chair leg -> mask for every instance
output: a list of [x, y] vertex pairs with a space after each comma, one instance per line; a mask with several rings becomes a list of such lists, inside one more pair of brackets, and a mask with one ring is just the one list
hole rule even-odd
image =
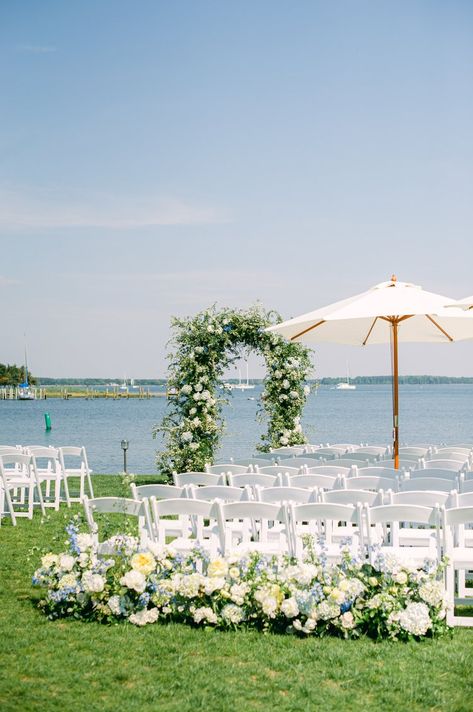
[[71, 507], [71, 503], [70, 498], [67, 477], [64, 473], [62, 476], [62, 482], [64, 486], [65, 499], [68, 507], [69, 508]]
[[17, 522], [10, 494], [8, 487], [6, 487], [5, 492], [5, 496], [7, 503], [8, 510], [10, 514], [12, 521], [12, 526], [16, 526]]
[[87, 473], [86, 473], [89, 491], [89, 496], [90, 498], [94, 498], [94, 494], [93, 489], [91, 477], [89, 472], [87, 470]]

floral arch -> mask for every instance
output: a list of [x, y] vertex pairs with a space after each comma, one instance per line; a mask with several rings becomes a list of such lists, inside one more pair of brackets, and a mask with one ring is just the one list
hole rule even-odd
[[161, 432], [164, 436], [164, 451], [157, 453], [157, 466], [161, 473], [169, 476], [174, 471], [202, 471], [205, 464], [214, 460], [224, 429], [221, 407], [227, 401], [221, 390], [225, 370], [238, 359], [242, 347], [259, 352], [265, 359], [267, 369], [258, 417], [261, 421], [267, 419], [267, 430], [256, 449], [263, 451], [279, 446], [300, 444], [306, 441], [300, 422], [303, 408], [310, 390], [306, 382], [311, 366], [310, 351], [300, 344], [287, 341], [278, 335], [266, 332], [265, 328], [282, 320], [280, 315], [273, 311], [267, 312], [258, 305], [247, 310], [217, 309], [213, 307], [194, 316], [182, 319], [174, 318], [172, 324], [174, 333], [171, 339], [172, 351], [169, 356], [168, 388], [174, 395], [169, 401], [168, 413], [153, 431], [154, 438]]

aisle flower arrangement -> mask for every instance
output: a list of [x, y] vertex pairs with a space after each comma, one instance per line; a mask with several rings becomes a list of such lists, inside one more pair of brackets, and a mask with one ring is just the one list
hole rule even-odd
[[68, 549], [60, 554], [49, 553], [43, 556], [32, 582], [43, 591], [39, 606], [50, 619], [69, 617], [110, 623], [122, 620], [140, 627], [155, 622], [177, 621], [194, 626], [224, 629], [253, 628], [264, 631], [307, 636], [333, 635], [350, 638], [368, 635], [377, 639], [388, 638], [396, 640], [439, 636], [447, 631], [445, 594], [440, 569], [428, 563], [421, 569], [414, 569], [388, 557], [379, 555], [373, 566], [355, 559], [345, 550], [340, 565], [327, 564], [323, 544], [307, 541], [307, 553], [303, 561], [292, 560], [287, 557], [269, 557], [254, 553], [241, 556], [209, 558], [198, 546], [184, 556], [171, 548], [151, 544], [145, 549], [140, 548], [137, 540], [128, 536], [115, 536], [109, 543], [110, 556], [99, 556], [90, 535], [79, 533], [76, 525], [70, 524]]
[[288, 342], [278, 335], [266, 332], [265, 328], [281, 320], [277, 313], [264, 311], [260, 306], [248, 310], [208, 309], [191, 318], [173, 320], [172, 351], [169, 356], [168, 387], [170, 395], [168, 411], [161, 423], [154, 428], [154, 436], [163, 435], [164, 446], [157, 456], [157, 464], [160, 472], [171, 477], [172, 471], [202, 471], [206, 463], [213, 462], [224, 430], [220, 407], [227, 401], [222, 385], [224, 373], [241, 355], [241, 349], [258, 351], [265, 360], [267, 371], [258, 415], [260, 420], [267, 420], [267, 431], [263, 435], [258, 449], [264, 450], [287, 445], [303, 444], [306, 440], [302, 431], [301, 414], [311, 388], [305, 383], [311, 367], [309, 350], [301, 344]]

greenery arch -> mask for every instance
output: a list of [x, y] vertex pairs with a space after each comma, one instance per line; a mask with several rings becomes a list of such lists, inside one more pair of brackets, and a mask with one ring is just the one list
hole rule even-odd
[[273, 311], [267, 312], [258, 305], [247, 310], [217, 309], [213, 307], [194, 316], [182, 319], [174, 318], [172, 324], [174, 334], [170, 341], [173, 349], [169, 356], [168, 387], [174, 395], [169, 401], [168, 412], [153, 432], [154, 438], [160, 433], [164, 434], [164, 450], [156, 455], [158, 469], [168, 476], [174, 471], [201, 471], [208, 462], [213, 462], [224, 428], [220, 406], [228, 400], [218, 390], [223, 384], [223, 373], [237, 359], [242, 346], [260, 353], [265, 359], [267, 370], [258, 416], [259, 420], [268, 419], [267, 432], [263, 435], [257, 449], [267, 451], [273, 447], [306, 443], [300, 422], [302, 411], [311, 388], [305, 382], [311, 368], [310, 351], [299, 343], [288, 342], [278, 335], [265, 331], [266, 327], [281, 321], [280, 315]]

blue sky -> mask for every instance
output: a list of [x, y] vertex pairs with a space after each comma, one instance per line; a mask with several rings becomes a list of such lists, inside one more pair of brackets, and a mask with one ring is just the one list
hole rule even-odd
[[[165, 375], [165, 349], [171, 316], [192, 314], [211, 304], [245, 307], [258, 300], [288, 318], [364, 290], [396, 273], [398, 278], [456, 298], [473, 294], [472, 261], [473, 189], [473, 5], [468, 2], [284, 2], [279, 0], [252, 2], [83, 0], [79, 3], [3, 0], [0, 6], [0, 299], [2, 314], [1, 362], [21, 362], [26, 331], [32, 372], [42, 375], [161, 377]], [[473, 341], [449, 346], [403, 346], [401, 372], [473, 375]], [[343, 374], [347, 358], [352, 374], [389, 373], [389, 349], [377, 346], [367, 350], [323, 345], [314, 352], [318, 376]], [[262, 373], [257, 359], [252, 360], [252, 375]]]

